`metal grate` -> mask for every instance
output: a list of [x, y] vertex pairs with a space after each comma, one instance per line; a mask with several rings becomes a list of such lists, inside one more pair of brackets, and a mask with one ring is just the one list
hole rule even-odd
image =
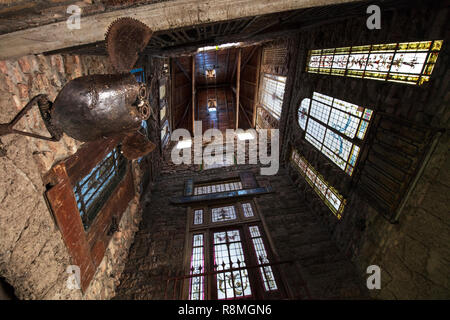
[[120, 148], [115, 148], [98, 164], [93, 168], [89, 174], [76, 183], [74, 190], [78, 208], [82, 221], [85, 230], [88, 230], [101, 208], [105, 204], [112, 192], [125, 175], [127, 162], [124, 156], [120, 152]]

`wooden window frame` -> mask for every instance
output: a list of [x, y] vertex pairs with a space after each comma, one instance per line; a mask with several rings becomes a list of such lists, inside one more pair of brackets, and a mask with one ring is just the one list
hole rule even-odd
[[84, 230], [73, 189], [74, 185], [85, 176], [113, 149], [120, 143], [120, 138], [110, 138], [84, 143], [75, 154], [55, 164], [45, 176], [44, 181], [47, 187], [45, 197], [56, 224], [60, 231], [64, 242], [71, 257], [71, 264], [76, 265], [80, 268], [80, 279], [82, 292], [86, 291], [94, 275], [97, 268], [104, 256], [107, 247], [112, 237], [113, 231], [119, 222], [129, 203], [135, 194], [134, 180], [130, 160], [127, 164], [126, 172], [98, 213], [87, 231]]
[[[247, 199], [229, 199], [226, 201], [216, 202], [209, 204], [204, 204], [188, 207], [188, 217], [185, 253], [185, 270], [186, 274], [190, 274], [191, 261], [191, 257], [193, 246], [192, 240], [194, 235], [199, 234], [203, 234], [204, 258], [204, 265], [206, 270], [210, 270], [214, 260], [213, 254], [214, 250], [214, 246], [213, 239], [214, 233], [227, 230], [239, 230], [241, 237], [241, 242], [246, 260], [247, 266], [253, 266], [258, 265], [256, 256], [250, 234], [249, 227], [254, 226], [258, 226], [267, 254], [267, 256], [270, 262], [276, 262], [276, 257], [256, 204], [252, 198]], [[272, 266], [272, 272], [274, 273], [278, 289], [269, 291], [264, 290], [264, 285], [259, 268], [246, 269], [249, 275], [252, 293], [250, 298], [243, 297], [237, 299], [277, 299], [287, 296], [288, 292], [281, 273], [277, 268]], [[218, 207], [231, 206], [232, 204], [235, 208], [237, 219], [220, 222], [212, 222], [212, 216], [211, 212], [212, 208]], [[204, 276], [205, 300], [213, 300], [217, 299], [217, 289], [214, 275]], [[194, 212], [199, 209], [203, 210], [203, 223], [198, 225], [194, 225]], [[254, 217], [245, 217], [243, 207], [243, 203], [250, 203], [252, 207]], [[189, 299], [190, 289], [190, 279], [187, 279], [183, 287], [182, 298]]]

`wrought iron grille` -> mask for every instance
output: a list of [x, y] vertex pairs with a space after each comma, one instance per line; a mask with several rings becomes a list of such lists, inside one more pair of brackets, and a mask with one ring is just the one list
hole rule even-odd
[[78, 208], [82, 221], [85, 230], [88, 230], [100, 210], [123, 177], [125, 175], [127, 162], [125, 157], [120, 153], [120, 149], [116, 147], [99, 163], [93, 168], [89, 174], [76, 183], [73, 189], [77, 203]]

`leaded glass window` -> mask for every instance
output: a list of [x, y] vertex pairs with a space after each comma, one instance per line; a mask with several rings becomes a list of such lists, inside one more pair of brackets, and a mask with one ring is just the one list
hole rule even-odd
[[211, 218], [212, 222], [220, 222], [234, 220], [237, 218], [235, 208], [234, 206], [224, 206], [226, 207], [212, 208], [211, 213]]
[[371, 109], [363, 107], [319, 93], [314, 92], [312, 99], [307, 98], [303, 99], [298, 110], [298, 121], [300, 126], [305, 132], [305, 139], [309, 142], [349, 175], [352, 176], [360, 151], [360, 147], [355, 143], [363, 140], [366, 134], [373, 112]]
[[[249, 229], [253, 245], [258, 262], [259, 265], [269, 264], [268, 255], [260, 232], [258, 226], [250, 226]], [[261, 266], [260, 269], [260, 274], [262, 278], [264, 285], [264, 289], [267, 291], [278, 290], [277, 286], [273, 272], [271, 266]]]
[[[190, 271], [190, 275], [200, 274], [204, 273], [205, 262], [204, 251], [204, 238], [203, 234], [193, 234], [193, 241], [191, 258]], [[205, 300], [205, 290], [204, 286], [205, 282], [204, 275], [201, 276], [190, 277], [189, 296], [189, 300]]]
[[[216, 274], [217, 292], [217, 298], [220, 300], [246, 297], [252, 294], [248, 272], [245, 268], [246, 266], [241, 238], [239, 230], [228, 230], [230, 231], [215, 232], [213, 237], [214, 245], [213, 249], [214, 253], [214, 265], [217, 271], [223, 271]], [[231, 269], [239, 269], [237, 270], [229, 270]]]
[[242, 206], [244, 214], [244, 217], [248, 218], [249, 217], [253, 217], [254, 215], [252, 207], [253, 206], [249, 203], [243, 203]]
[[77, 182], [73, 188], [78, 208], [85, 231], [90, 227], [95, 218], [102, 207], [106, 202], [108, 200], [109, 196], [119, 183], [125, 174], [126, 168], [126, 160], [120, 152], [118, 148], [115, 148], [99, 163], [92, 169], [90, 173]]
[[433, 70], [443, 43], [443, 40], [412, 42], [381, 44], [347, 47], [313, 50], [309, 50], [306, 71], [311, 73], [315, 73], [362, 78], [405, 83], [409, 84], [420, 85], [429, 80]]
[[211, 184], [202, 186], [196, 186], [194, 189], [194, 195], [198, 195], [214, 193], [231, 191], [240, 190], [242, 189], [242, 184], [239, 180], [234, 182], [228, 182], [215, 184]]
[[262, 84], [260, 94], [260, 102], [264, 108], [272, 114], [276, 119], [280, 119], [283, 100], [285, 87], [286, 77], [273, 75], [269, 74], [263, 74]]
[[202, 209], [198, 209], [194, 211], [194, 225], [201, 225], [203, 222], [203, 211]]
[[337, 218], [341, 220], [346, 201], [342, 196], [332, 187], [328, 183], [312, 166], [312, 165], [308, 163], [306, 159], [299, 154], [296, 150], [292, 150], [291, 160], [297, 169], [300, 173], [319, 196], [330, 209]]

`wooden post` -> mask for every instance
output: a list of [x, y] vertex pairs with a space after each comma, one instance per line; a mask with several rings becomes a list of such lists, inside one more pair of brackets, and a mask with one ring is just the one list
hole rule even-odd
[[195, 55], [193, 55], [192, 58], [192, 104], [191, 102], [192, 110], [192, 133], [194, 134], [195, 113], [195, 106], [196, 108], [195, 101]]
[[256, 128], [257, 105], [259, 102], [259, 89], [260, 75], [262, 55], [262, 49], [258, 49], [258, 53], [257, 51], [258, 56], [257, 61], [256, 78], [255, 91], [253, 103], [252, 128]]
[[236, 127], [234, 128], [238, 129], [239, 125], [239, 107], [240, 83], [240, 74], [241, 58], [242, 50], [240, 47], [238, 51], [237, 67], [236, 86]]

